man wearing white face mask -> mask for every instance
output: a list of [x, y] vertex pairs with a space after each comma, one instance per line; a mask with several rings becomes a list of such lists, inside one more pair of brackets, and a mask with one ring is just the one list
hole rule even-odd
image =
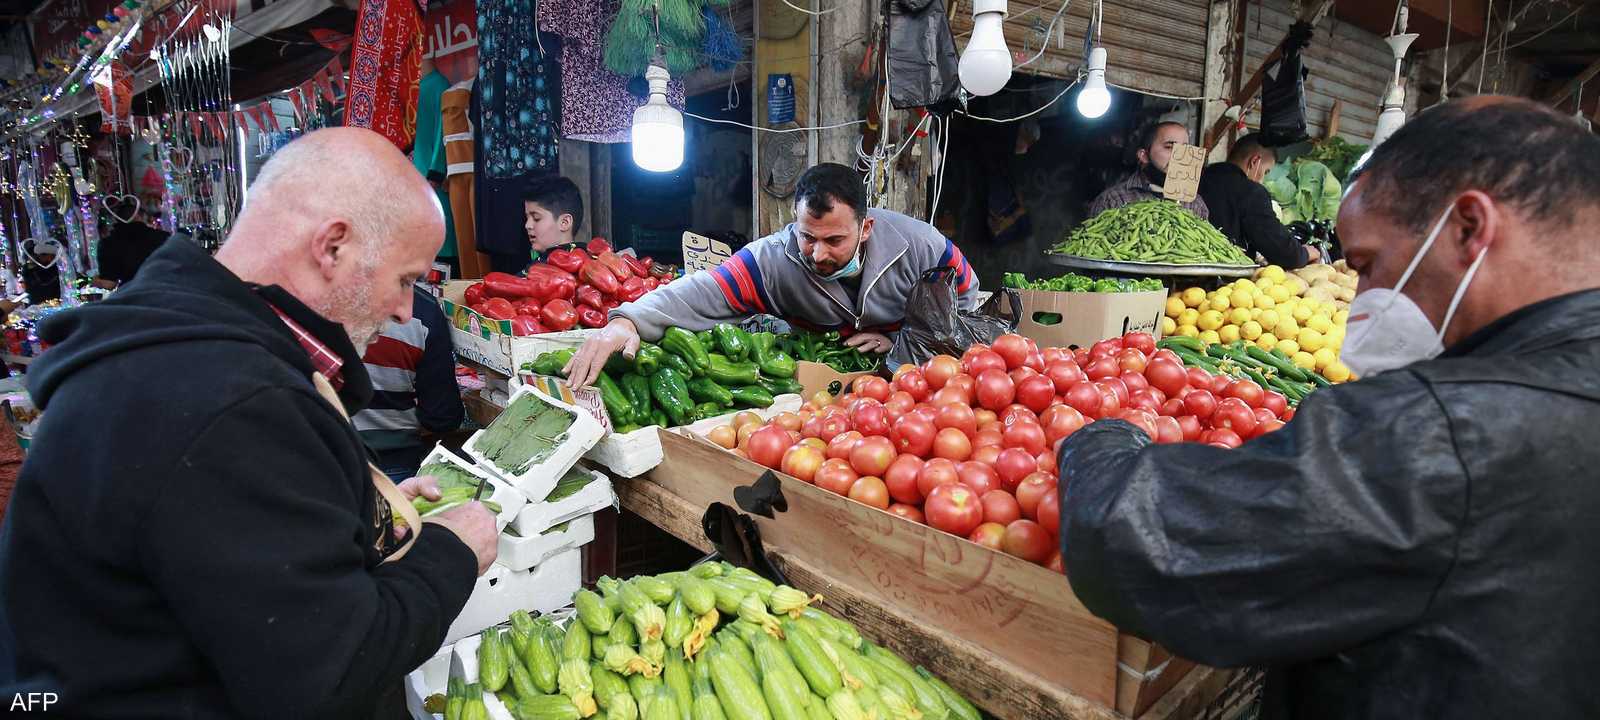
[[1600, 696], [1588, 675], [1600, 662], [1600, 574], [1592, 570], [1600, 548], [1600, 442], [1600, 251], [1594, 236], [1600, 221], [1600, 140], [1564, 116], [1527, 100], [1481, 96], [1424, 111], [1374, 152], [1341, 208], [1339, 227], [1347, 259], [1362, 275], [1343, 358], [1365, 378], [1311, 394], [1284, 428], [1232, 450], [1190, 444], [1156, 445], [1123, 421], [1093, 422], [1060, 446], [1062, 553], [1075, 591], [1088, 608], [1121, 627], [1195, 660], [1219, 666], [1263, 665], [1269, 668], [1262, 718], [1600, 718]]
[[795, 221], [772, 235], [754, 241], [714, 269], [685, 277], [611, 311], [609, 324], [576, 352], [567, 367], [569, 381], [580, 387], [595, 381], [609, 356], [620, 351], [631, 358], [642, 340], [657, 340], [668, 326], [697, 331], [757, 314], [771, 314], [810, 330], [836, 330], [846, 337], [845, 344], [865, 352], [887, 353], [892, 347], [891, 337], [905, 318], [907, 297], [923, 272], [940, 266], [953, 272], [961, 309], [971, 310], [976, 304], [979, 281], [960, 250], [931, 225], [900, 213], [868, 207], [861, 175], [843, 165], [827, 163], [811, 168], [800, 177], [795, 193]]

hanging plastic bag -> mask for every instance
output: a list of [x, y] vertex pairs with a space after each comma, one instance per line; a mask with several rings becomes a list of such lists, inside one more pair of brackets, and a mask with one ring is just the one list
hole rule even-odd
[[902, 329], [897, 334], [885, 367], [894, 368], [906, 363], [921, 364], [938, 353], [960, 357], [972, 344], [991, 343], [1001, 335], [1013, 332], [1022, 313], [1020, 296], [1015, 289], [1002, 288], [974, 311], [959, 311], [959, 295], [956, 288], [956, 270], [949, 267], [939, 267], [925, 271], [908, 297]]
[[898, 109], [931, 106], [953, 97], [958, 86], [958, 55], [954, 38], [949, 27], [944, 0], [895, 0], [889, 4], [889, 61], [890, 96], [893, 107]]
[[1308, 140], [1306, 102], [1304, 82], [1309, 72], [1304, 66], [1301, 52], [1310, 42], [1313, 30], [1309, 24], [1297, 22], [1289, 31], [1276, 74], [1267, 78], [1262, 87], [1261, 135], [1263, 144], [1272, 147], [1286, 146]]

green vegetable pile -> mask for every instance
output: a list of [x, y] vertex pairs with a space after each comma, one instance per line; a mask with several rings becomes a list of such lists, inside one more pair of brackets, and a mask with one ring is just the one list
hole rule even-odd
[[525, 394], [516, 399], [473, 443], [470, 447], [505, 473], [519, 476], [533, 466], [547, 459], [566, 439], [567, 433], [575, 419], [571, 411], [551, 405], [533, 394]]
[[[750, 333], [728, 324], [721, 324], [697, 334], [681, 328], [668, 328], [659, 343], [642, 343], [632, 360], [614, 353], [595, 383], [616, 433], [628, 433], [645, 426], [680, 426], [743, 408], [766, 408], [773, 404], [775, 395], [799, 393], [804, 389], [795, 378], [796, 360], [779, 347], [779, 337], [769, 332]], [[573, 348], [544, 353], [522, 367], [523, 372], [560, 377], [574, 352]]]
[[840, 373], [875, 372], [881, 364], [881, 355], [864, 353], [843, 344], [841, 334], [836, 331], [819, 333], [795, 329], [778, 340], [781, 347], [798, 360], [826, 364]]
[[1318, 388], [1332, 386], [1331, 382], [1318, 373], [1297, 366], [1279, 350], [1266, 351], [1248, 342], [1239, 341], [1229, 344], [1217, 344], [1207, 345], [1196, 338], [1172, 335], [1157, 342], [1158, 348], [1170, 350], [1177, 354], [1185, 366], [1200, 368], [1211, 373], [1252, 380], [1265, 389], [1274, 390], [1284, 395], [1290, 406], [1296, 406], [1310, 393]]
[[1342, 186], [1333, 172], [1322, 163], [1302, 158], [1289, 163], [1280, 163], [1262, 181], [1272, 197], [1280, 206], [1279, 220], [1285, 224], [1301, 221], [1336, 220], [1342, 196]]
[[1319, 162], [1325, 165], [1339, 182], [1344, 183], [1360, 158], [1367, 152], [1370, 146], [1351, 143], [1339, 136], [1334, 136], [1315, 143], [1310, 152], [1303, 156], [1306, 160]]
[[[435, 462], [422, 467], [417, 471], [416, 476], [432, 476], [436, 478], [441, 495], [438, 500], [429, 500], [419, 494], [412, 502], [419, 515], [424, 517], [436, 514], [471, 501], [481, 481], [476, 476], [453, 464], [445, 462]], [[501, 509], [498, 504], [485, 500], [483, 504], [497, 515]], [[485, 488], [485, 497], [491, 491]]]
[[1002, 286], [1011, 288], [1044, 291], [1113, 293], [1126, 292], [1165, 291], [1165, 286], [1161, 280], [1152, 278], [1131, 279], [1125, 278], [1093, 278], [1073, 273], [1068, 273], [1061, 276], [1045, 280], [1030, 280], [1022, 273], [1007, 272], [1002, 276]]
[[1146, 200], [1103, 212], [1077, 228], [1064, 241], [1053, 248], [1052, 252], [1088, 258], [1128, 262], [1254, 266], [1254, 262], [1207, 221], [1171, 202], [1163, 200]]
[[428, 698], [429, 707], [442, 707], [446, 720], [475, 717], [485, 692], [495, 693], [517, 720], [572, 720], [601, 715], [607, 720], [914, 720], [980, 720], [980, 711], [942, 680], [863, 638], [854, 625], [809, 605], [821, 599], [723, 563], [704, 563], [686, 571], [621, 580], [601, 578], [598, 593], [584, 589], [574, 596], [576, 615], [564, 628], [521, 611], [512, 615], [510, 626], [484, 631], [479, 649], [479, 682], [468, 686], [461, 677], [451, 678], [449, 694]]

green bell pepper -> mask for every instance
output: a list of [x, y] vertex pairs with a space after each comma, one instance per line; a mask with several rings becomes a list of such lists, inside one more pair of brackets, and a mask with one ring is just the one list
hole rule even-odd
[[710, 362], [708, 355], [708, 351], [694, 334], [682, 328], [672, 327], [666, 329], [660, 344], [662, 348], [687, 360], [696, 371], [697, 375], [704, 374], [708, 371]]
[[652, 412], [649, 424], [665, 428], [671, 426], [669, 419], [663, 410], [659, 407], [655, 407]]
[[795, 360], [785, 353], [778, 352], [758, 364], [762, 374], [774, 378], [793, 378], [797, 371], [797, 364]]
[[648, 379], [641, 375], [630, 372], [620, 376], [619, 384], [635, 412], [634, 417], [634, 423], [648, 423], [652, 406], [651, 393]]
[[563, 376], [563, 370], [574, 354], [576, 350], [568, 348], [544, 353], [539, 356], [533, 361], [531, 369], [534, 374], [546, 376]]
[[690, 421], [693, 411], [693, 403], [689, 396], [686, 383], [681, 375], [675, 370], [669, 367], [662, 367], [650, 380], [652, 395], [671, 420], [673, 426], [682, 425]]
[[773, 394], [763, 387], [756, 385], [748, 385], [728, 388], [736, 405], [755, 408], [766, 408], [771, 406], [774, 401]]
[[703, 402], [695, 407], [695, 420], [697, 421], [721, 415], [728, 411], [726, 407], [714, 402]]
[[748, 334], [736, 327], [726, 323], [713, 326], [712, 332], [716, 341], [716, 347], [733, 362], [742, 362], [748, 357], [751, 349]]
[[709, 351], [717, 347], [716, 343], [716, 339], [713, 331], [709, 329], [694, 333], [696, 339], [700, 341], [701, 345]]
[[636, 415], [634, 407], [623, 390], [607, 372], [602, 371], [597, 378], [595, 385], [599, 392], [603, 404], [609, 416], [613, 427], [631, 423]]
[[661, 367], [668, 368], [674, 369], [685, 379], [705, 374], [695, 370], [688, 360], [674, 353], [668, 352], [664, 352], [661, 359]]
[[730, 386], [755, 384], [760, 378], [760, 368], [753, 362], [737, 363], [720, 354], [709, 354], [709, 368], [706, 376], [721, 385]]
[[771, 333], [756, 333], [751, 336], [751, 359], [757, 363], [763, 375], [776, 378], [793, 378], [797, 368], [796, 362], [793, 356], [776, 348], [777, 338]]
[[797, 380], [793, 378], [781, 378], [761, 377], [758, 384], [775, 396], [786, 394], [803, 394], [804, 386]]
[[634, 372], [646, 378], [652, 377], [661, 366], [662, 358], [668, 353], [659, 346], [646, 342], [642, 342], [634, 357], [633, 368]]
[[697, 402], [711, 402], [726, 407], [733, 407], [733, 398], [728, 388], [718, 384], [709, 378], [696, 378], [688, 382], [688, 389], [691, 396]]

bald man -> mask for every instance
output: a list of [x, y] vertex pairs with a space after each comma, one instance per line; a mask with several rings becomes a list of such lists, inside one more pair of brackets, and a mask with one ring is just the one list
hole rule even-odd
[[1221, 667], [1267, 666], [1261, 718], [1417, 719], [1600, 718], [1600, 694], [1591, 675], [1600, 664], [1600, 574], [1594, 570], [1600, 551], [1600, 442], [1600, 257], [1594, 238], [1600, 223], [1600, 139], [1565, 115], [1527, 100], [1476, 98], [1427, 109], [1374, 151], [1340, 209], [1339, 229], [1347, 261], [1361, 275], [1342, 358], [1364, 378], [1310, 394], [1287, 426], [1230, 450], [1201, 444], [1157, 445], [1122, 420], [1098, 421], [1073, 434], [1060, 448], [1062, 553], [1074, 590], [1086, 607], [1124, 630], [1160, 643], [1181, 656]]
[[[167, 242], [112, 299], [54, 316], [38, 333], [53, 345], [27, 376], [34, 401], [45, 411], [0, 532], [0, 702], [26, 692], [55, 693], [52, 710], [69, 716], [105, 718], [212, 717], [358, 718], [404, 711], [392, 701], [404, 675], [432, 654], [495, 553], [494, 518], [476, 502], [429, 519], [415, 536], [397, 532], [358, 435], [343, 414], [359, 410], [373, 394], [360, 352], [388, 321], [404, 323], [412, 313], [412, 283], [427, 271], [444, 235], [437, 197], [402, 153], [371, 131], [339, 128], [312, 133], [279, 150], [254, 181], [230, 237], [214, 259], [188, 241]], [[435, 493], [410, 480], [400, 494]]]

